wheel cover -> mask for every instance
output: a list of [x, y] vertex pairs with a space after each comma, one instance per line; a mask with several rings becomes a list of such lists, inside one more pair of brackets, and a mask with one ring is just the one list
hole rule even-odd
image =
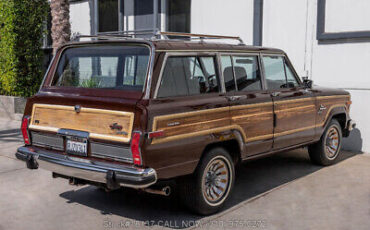
[[339, 150], [339, 132], [337, 128], [338, 127], [332, 126], [334, 127], [329, 128], [325, 140], [325, 151], [326, 157], [330, 159], [334, 159], [338, 154]]
[[227, 196], [229, 192], [230, 188], [230, 184], [232, 179], [230, 162], [223, 156], [219, 156], [214, 158], [209, 162], [204, 171], [202, 179], [202, 193], [204, 198], [207, 203], [213, 206], [217, 205], [223, 202]]

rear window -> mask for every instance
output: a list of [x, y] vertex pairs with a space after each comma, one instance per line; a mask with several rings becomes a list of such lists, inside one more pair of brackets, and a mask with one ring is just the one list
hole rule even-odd
[[135, 46], [131, 45], [121, 46], [109, 46], [106, 45], [102, 46], [78, 47], [68, 49], [64, 51], [59, 62], [55, 75], [52, 82], [52, 86], [67, 87], [97, 88], [136, 90], [141, 91], [145, 82], [148, 68], [150, 49], [144, 46]]

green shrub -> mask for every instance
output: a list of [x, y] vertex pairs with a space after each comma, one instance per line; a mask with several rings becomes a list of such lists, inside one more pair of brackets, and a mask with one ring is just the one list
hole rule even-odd
[[41, 50], [43, 33], [46, 33], [44, 24], [49, 10], [49, 5], [47, 0], [0, 0], [0, 94], [28, 97], [37, 92], [42, 78], [42, 74], [43, 51]]

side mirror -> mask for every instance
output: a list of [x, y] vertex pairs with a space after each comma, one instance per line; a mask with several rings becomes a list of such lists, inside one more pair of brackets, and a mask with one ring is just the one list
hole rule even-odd
[[308, 79], [308, 77], [303, 77], [302, 80], [303, 78], [303, 82], [304, 88], [312, 88], [313, 82], [312, 80]]

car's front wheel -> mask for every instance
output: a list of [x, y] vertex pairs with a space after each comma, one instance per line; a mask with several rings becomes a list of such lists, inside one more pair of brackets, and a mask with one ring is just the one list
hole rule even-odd
[[337, 160], [341, 149], [342, 141], [342, 131], [341, 127], [339, 123], [336, 119], [332, 119], [329, 124], [325, 130], [319, 142], [309, 146], [308, 150], [311, 161], [317, 164], [326, 166], [334, 164]]
[[234, 184], [235, 174], [234, 163], [228, 152], [222, 148], [214, 148], [207, 152], [206, 153], [200, 162], [194, 175], [185, 179], [180, 185], [180, 194], [184, 204], [189, 208], [199, 214], [208, 215], [217, 212], [224, 204], [229, 197]]

